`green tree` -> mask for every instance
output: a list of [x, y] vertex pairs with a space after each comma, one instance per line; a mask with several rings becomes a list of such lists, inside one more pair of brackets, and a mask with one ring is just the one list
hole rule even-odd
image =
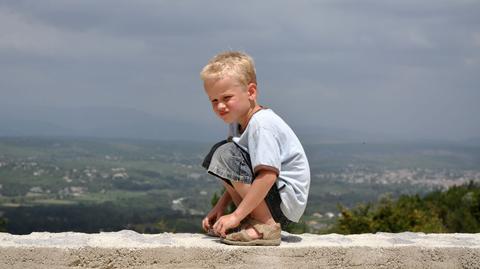
[[360, 204], [355, 208], [351, 210], [341, 205], [339, 205], [341, 216], [338, 220], [336, 227], [333, 228], [333, 232], [345, 234], [364, 233], [373, 232], [372, 226], [371, 213], [370, 209], [372, 204], [368, 203], [369, 204]]
[[480, 186], [472, 182], [465, 185], [452, 187], [445, 191], [435, 191], [422, 198], [418, 195], [402, 195], [396, 201], [389, 196], [381, 198], [376, 204], [369, 203], [367, 204], [360, 204], [351, 210], [340, 205], [341, 216], [331, 231], [346, 234], [358, 233], [391, 232], [401, 232], [405, 231], [422, 232], [461, 232], [476, 233], [480, 232]]
[[2, 218], [0, 218], [0, 232], [4, 232], [8, 231], [6, 229], [6, 220]]
[[429, 204], [426, 204], [421, 197], [417, 195], [411, 196], [403, 195], [396, 201], [388, 197], [381, 199], [378, 208], [373, 217], [375, 231], [396, 232], [408, 231], [419, 232], [444, 232], [445, 230], [439, 217], [436, 209]]
[[480, 185], [471, 181], [468, 184], [460, 186], [453, 186], [444, 192], [438, 191], [429, 194], [424, 198], [427, 202], [435, 205], [438, 211], [439, 218], [442, 220], [448, 232], [461, 232], [476, 233], [480, 232]]

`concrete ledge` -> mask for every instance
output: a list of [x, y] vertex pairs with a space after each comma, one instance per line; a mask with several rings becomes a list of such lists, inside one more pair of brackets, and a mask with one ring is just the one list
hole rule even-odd
[[93, 234], [73, 233], [35, 233], [20, 236], [0, 233], [0, 268], [176, 268], [240, 268], [261, 266], [265, 268], [392, 268], [480, 268], [480, 234], [439, 234], [405, 233], [394, 234], [386, 233], [351, 235], [346, 236], [334, 234], [324, 235], [315, 235], [309, 234], [297, 235], [282, 233], [282, 245], [278, 247], [242, 247], [222, 245], [217, 239], [200, 234], [174, 234], [168, 233], [153, 235], [147, 235], [126, 230], [118, 232]]

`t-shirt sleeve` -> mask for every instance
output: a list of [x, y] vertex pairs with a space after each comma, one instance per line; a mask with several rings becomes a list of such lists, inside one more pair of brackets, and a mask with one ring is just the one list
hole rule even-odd
[[250, 136], [248, 139], [248, 144], [249, 152], [253, 170], [257, 173], [257, 169], [261, 168], [262, 166], [266, 166], [275, 170], [279, 173], [281, 166], [281, 157], [279, 141], [272, 131], [264, 128], [259, 128], [250, 134]]

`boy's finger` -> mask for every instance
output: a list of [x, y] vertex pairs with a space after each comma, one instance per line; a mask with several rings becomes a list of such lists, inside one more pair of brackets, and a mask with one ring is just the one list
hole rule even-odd
[[223, 226], [223, 224], [218, 221], [217, 221], [214, 226], [214, 230], [223, 237], [226, 237], [225, 230]]
[[213, 228], [218, 234], [219, 228], [219, 221], [218, 220], [214, 223]]
[[206, 219], [203, 219], [202, 224], [204, 230], [207, 231], [208, 231], [209, 227], [210, 229], [210, 224], [208, 218], [204, 218]]
[[223, 235], [221, 236], [225, 238], [226, 236], [226, 230], [222, 227], [221, 232], [220, 230], [220, 234]]

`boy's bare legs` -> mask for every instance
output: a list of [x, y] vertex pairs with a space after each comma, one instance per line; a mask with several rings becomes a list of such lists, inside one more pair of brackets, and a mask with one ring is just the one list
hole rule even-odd
[[[251, 212], [249, 216], [254, 219], [261, 222], [269, 225], [273, 225], [276, 223], [272, 216], [268, 207], [265, 201], [266, 200], [262, 200], [258, 206]], [[232, 181], [233, 188], [228, 184], [225, 183], [227, 190], [234, 200], [234, 196], [240, 197], [240, 201], [247, 194], [250, 189], [251, 185], [249, 184], [245, 184], [240, 182]], [[252, 238], [260, 238], [261, 234], [256, 231], [253, 227], [246, 229], [248, 235]], [[239, 203], [235, 205], [238, 206]], [[233, 192], [234, 194], [230, 193]]]
[[224, 186], [226, 190], [229, 194], [232, 199], [233, 203], [238, 207], [238, 206], [242, 200], [242, 197], [237, 193], [233, 187], [224, 181], [222, 181]]

